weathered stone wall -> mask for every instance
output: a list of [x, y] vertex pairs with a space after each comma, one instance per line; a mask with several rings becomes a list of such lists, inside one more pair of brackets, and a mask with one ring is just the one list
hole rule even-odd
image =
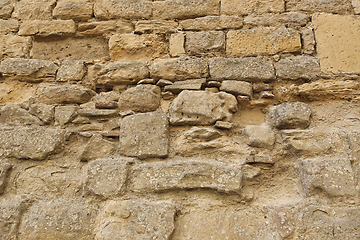
[[85, 239], [107, 240], [118, 239], [195, 239], [267, 239], [360, 239], [360, 101], [360, 0], [100, 0], [0, 0], [0, 240]]

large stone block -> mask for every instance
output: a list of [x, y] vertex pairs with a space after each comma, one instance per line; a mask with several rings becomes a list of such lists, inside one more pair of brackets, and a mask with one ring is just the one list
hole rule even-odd
[[289, 0], [286, 4], [287, 11], [300, 12], [315, 13], [319, 12], [334, 13], [340, 14], [349, 13], [351, 12], [352, 8], [350, 1], [344, 0]]
[[343, 72], [348, 73], [355, 73], [360, 74], [360, 32], [353, 29], [360, 29], [360, 18], [356, 16], [344, 15], [345, 16], [337, 15], [321, 14], [323, 15], [317, 15], [313, 17], [313, 21], [317, 46], [318, 54], [320, 61], [321, 70], [325, 72], [339, 73]]
[[272, 62], [269, 58], [261, 57], [249, 57], [247, 58], [214, 58], [210, 59], [209, 64], [210, 73], [211, 79], [218, 80], [237, 80], [260, 81], [267, 81], [275, 79], [275, 70]]
[[169, 111], [170, 123], [173, 125], [210, 125], [214, 123], [219, 120], [230, 120], [233, 113], [237, 111], [237, 102], [236, 98], [232, 95], [227, 93], [222, 92], [218, 93], [214, 93], [207, 91], [193, 91], [185, 90], [180, 93], [173, 101], [170, 106]]
[[238, 168], [234, 166], [222, 163], [211, 162], [210, 160], [187, 160], [178, 160], [162, 162], [140, 164], [132, 168], [132, 187], [134, 191], [141, 192], [160, 192], [168, 190], [208, 188], [221, 192], [232, 193], [240, 193], [242, 186], [242, 171]]
[[117, 149], [114, 143], [105, 139], [99, 134], [94, 134], [89, 141], [82, 150], [80, 158], [81, 161], [91, 161], [96, 159], [101, 158], [111, 157], [115, 155]]
[[216, 30], [231, 29], [240, 29], [243, 25], [243, 18], [242, 18], [238, 16], [230, 16], [223, 15], [219, 16], [208, 16], [180, 21], [180, 26], [185, 30], [206, 31]]
[[58, 1], [56, 6], [53, 11], [53, 15], [58, 19], [66, 19], [64, 20], [71, 19], [85, 21], [91, 18], [93, 14], [93, 3], [87, 0], [60, 0], [62, 1]]
[[272, 1], [264, 0], [222, 0], [221, 3], [221, 14], [224, 15], [241, 15], [258, 14], [262, 14], [270, 12], [276, 13], [280, 13], [285, 11], [285, 5], [284, 1], [280, 0], [270, 0]]
[[128, 156], [138, 157], [142, 158], [147, 157], [165, 157], [168, 155], [169, 141], [169, 127], [168, 120], [166, 114], [159, 112], [152, 112], [150, 113], [141, 113], [125, 117], [121, 122], [120, 129], [120, 134], [119, 138], [120, 144], [120, 152], [125, 155]]
[[0, 26], [2, 26], [0, 30], [0, 34], [2, 35], [4, 34], [8, 34], [13, 32], [17, 32], [19, 28], [19, 24], [18, 20], [12, 19], [7, 20], [1, 19], [0, 20]]
[[56, 36], [63, 36], [75, 34], [76, 28], [75, 22], [72, 20], [51, 20], [53, 21], [47, 20], [27, 20], [22, 23], [20, 27], [18, 35], [23, 36], [29, 36], [34, 35], [43, 37]]
[[310, 79], [315, 77], [320, 74], [320, 66], [318, 58], [309, 56], [298, 56], [296, 57], [291, 57], [282, 59], [275, 64], [276, 74], [279, 78], [286, 79], [294, 80], [303, 79]]
[[15, 35], [7, 34], [9, 35], [0, 36], [0, 57], [23, 58], [28, 58], [32, 43], [32, 39], [29, 37], [23, 37]]
[[21, 217], [22, 213], [25, 208], [22, 203], [20, 196], [16, 196], [14, 197], [10, 197], [2, 198], [0, 201], [0, 233], [1, 231], [0, 239], [2, 240], [17, 239], [17, 232]]
[[14, 8], [15, 2], [16, 1], [10, 0], [0, 0], [0, 18], [4, 18], [6, 19], [11, 17], [11, 14]]
[[225, 36], [224, 32], [220, 31], [201, 31], [199, 32], [187, 32], [186, 34], [185, 49], [189, 54], [194, 55], [202, 54], [206, 53], [210, 53], [218, 51], [224, 51], [225, 49]]
[[151, 17], [152, 13], [152, 1], [146, 0], [119, 0], [115, 1], [101, 0], [96, 0], [94, 6], [94, 13], [96, 18], [103, 19], [114, 19], [118, 18], [133, 19], [147, 19]]
[[12, 17], [23, 20], [31, 19], [32, 20], [51, 20], [52, 18], [52, 11], [53, 7], [56, 3], [56, 0], [20, 0], [15, 6], [14, 12], [12, 13]]
[[297, 52], [301, 50], [301, 42], [300, 35], [298, 31], [292, 29], [282, 28], [260, 27], [255, 29], [243, 30], [231, 30], [227, 33], [227, 37], [226, 52], [228, 56], [247, 56], [266, 55], [270, 55], [275, 54], [281, 52]]

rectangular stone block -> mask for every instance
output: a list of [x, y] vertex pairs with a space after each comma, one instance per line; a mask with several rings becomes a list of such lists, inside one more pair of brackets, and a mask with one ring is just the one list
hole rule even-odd
[[0, 36], [0, 57], [10, 57], [17, 58], [19, 57], [24, 58], [28, 58], [32, 42], [32, 39], [29, 37], [23, 37], [15, 35], [9, 35]]
[[153, 16], [157, 16], [157, 18], [173, 20], [171, 19], [183, 19], [200, 17], [210, 15], [219, 15], [220, 11], [220, 0], [199, 0], [195, 1], [189, 0], [167, 0], [163, 1], [154, 1]]
[[216, 54], [217, 51], [224, 51], [225, 49], [225, 36], [224, 32], [220, 31], [201, 31], [199, 32], [187, 32], [186, 34], [185, 49], [188, 54], [192, 55], [196, 55], [210, 53], [217, 55]]
[[165, 33], [174, 32], [176, 31], [179, 24], [178, 23], [178, 22], [173, 21], [153, 20], [144, 20], [136, 22], [135, 27], [135, 32], [138, 33]]
[[208, 16], [180, 21], [180, 25], [184, 30], [203, 31], [219, 30], [228, 29], [240, 29], [243, 25], [243, 18], [242, 18], [238, 16], [230, 16], [223, 15], [219, 16]]
[[262, 14], [271, 12], [276, 13], [280, 13], [285, 11], [285, 2], [282, 0], [246, 0], [222, 0], [221, 3], [221, 14], [224, 15], [241, 15], [258, 14]]
[[7, 19], [11, 17], [11, 14], [14, 8], [15, 2], [14, 0], [0, 0], [0, 18], [2, 18]]
[[329, 13], [334, 13], [339, 14], [350, 13], [352, 9], [352, 7], [350, 1], [344, 0], [289, 0], [286, 5], [287, 11], [299, 12], [316, 13], [322, 12]]
[[360, 0], [352, 0], [352, 5], [354, 9], [355, 14], [360, 14]]
[[221, 83], [221, 85], [220, 90], [223, 91], [228, 92], [235, 95], [243, 95], [247, 96], [252, 97], [253, 93], [253, 91], [251, 83], [242, 81], [228, 80], [226, 80]]
[[303, 13], [291, 12], [287, 13], [277, 14], [270, 14], [272, 13], [260, 15], [250, 15], [245, 17], [244, 19], [244, 23], [245, 25], [249, 25], [253, 27], [256, 26], [261, 26], [282, 27], [298, 27], [306, 25], [309, 22], [310, 18], [307, 14]]
[[277, 77], [284, 79], [296, 80], [301, 79], [310, 79], [315, 77], [320, 74], [320, 66], [318, 58], [309, 56], [298, 56], [296, 57], [291, 57], [282, 59], [275, 64], [276, 73]]
[[78, 81], [82, 80], [86, 72], [85, 62], [80, 60], [74, 61], [70, 60], [66, 60], [62, 62], [60, 67], [57, 72], [56, 76], [56, 80], [60, 82], [63, 81]]
[[58, 1], [56, 6], [53, 11], [53, 16], [58, 19], [63, 19], [65, 20], [72, 19], [76, 20], [85, 21], [91, 18], [92, 18], [93, 12], [93, 3], [88, 0], [60, 0], [62, 1]]
[[269, 58], [261, 57], [250, 57], [246, 58], [211, 58], [209, 62], [210, 75], [211, 79], [218, 80], [237, 80], [260, 81], [267, 81], [275, 79], [275, 70], [272, 62]]
[[95, 17], [103, 20], [114, 19], [124, 18], [125, 19], [149, 19], [152, 14], [152, 8], [153, 4], [152, 1], [146, 0], [119, 0], [115, 1], [101, 0], [95, 0], [94, 7], [94, 13]]
[[169, 43], [169, 52], [172, 57], [177, 57], [181, 55], [181, 54], [185, 54], [185, 48], [184, 50], [185, 40], [185, 34], [182, 32], [178, 32], [180, 33], [175, 33], [170, 36]]
[[13, 197], [9, 197], [1, 198], [0, 203], [0, 225], [1, 237], [0, 239], [4, 240], [11, 239], [16, 239], [17, 237], [17, 231], [21, 218], [21, 216], [25, 208], [22, 203], [22, 201], [21, 197], [17, 196]]
[[20, 0], [15, 6], [14, 13], [13, 11], [12, 17], [22, 20], [51, 20], [52, 18], [52, 9], [56, 2], [56, 0]]
[[317, 46], [318, 54], [320, 61], [321, 70], [325, 72], [338, 73], [353, 73], [360, 74], [360, 31], [356, 31], [355, 29], [360, 29], [360, 17], [356, 16], [344, 15], [345, 16], [338, 15], [322, 14], [313, 16], [313, 21]]
[[254, 29], [244, 30], [232, 30], [227, 33], [226, 55], [231, 56], [247, 56], [266, 55], [270, 55], [275, 54], [281, 52], [297, 52], [301, 50], [301, 43], [300, 34], [296, 30], [284, 28], [259, 27]]
[[130, 21], [120, 20], [114, 21], [116, 20], [112, 20], [108, 21], [92, 22], [83, 23], [79, 23], [78, 26], [77, 32], [77, 36], [88, 36], [101, 35], [108, 36], [113, 34], [114, 33], [124, 34], [125, 33], [130, 33], [134, 31], [134, 27], [132, 23]]
[[22, 23], [20, 27], [18, 35], [23, 36], [29, 36], [34, 35], [43, 37], [54, 36], [65, 36], [74, 34], [76, 30], [76, 26], [74, 21], [72, 20], [51, 20], [53, 21], [45, 20], [35, 20], [31, 21], [27, 20]]
[[17, 20], [13, 19], [6, 20], [0, 19], [0, 27], [1, 25], [0, 31], [0, 35], [7, 34], [14, 32], [17, 32], [19, 28], [19, 22]]
[[202, 79], [195, 79], [180, 81], [178, 81], [171, 85], [167, 85], [164, 87], [164, 91], [169, 91], [175, 94], [179, 94], [181, 91], [186, 90], [201, 90], [205, 84], [206, 83], [206, 79], [204, 78]]

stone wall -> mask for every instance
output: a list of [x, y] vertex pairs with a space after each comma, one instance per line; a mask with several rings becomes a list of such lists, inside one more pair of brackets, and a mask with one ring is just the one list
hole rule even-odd
[[107, 240], [118, 239], [195, 239], [267, 239], [360, 239], [360, 126], [360, 0], [100, 0], [0, 0], [0, 240], [85, 239]]

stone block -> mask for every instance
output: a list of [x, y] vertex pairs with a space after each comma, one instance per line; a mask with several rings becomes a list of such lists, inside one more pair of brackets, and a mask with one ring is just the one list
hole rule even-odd
[[257, 125], [259, 126], [253, 125], [248, 125], [250, 126], [246, 126], [244, 130], [243, 129], [244, 133], [248, 138], [248, 142], [247, 143], [249, 146], [261, 148], [265, 148], [272, 149], [275, 142], [275, 135], [271, 128], [267, 126], [263, 126]]
[[[0, 34], [3, 35], [15, 32], [17, 32], [19, 28], [19, 22], [17, 20], [13, 19], [6, 20], [2, 19], [0, 19], [0, 26], [3, 26], [0, 29]], [[0, 5], [1, 7], [1, 2]]]
[[[12, 165], [10, 163], [3, 161], [1, 162], [0, 163], [0, 195], [4, 193], [7, 184], [7, 180], [9, 173], [10, 169], [11, 171]], [[0, 214], [0, 218], [1, 220], [1, 216]], [[1, 226], [0, 228], [1, 230]]]
[[360, 0], [352, 0], [352, 5], [354, 9], [355, 14], [360, 14]]
[[302, 43], [303, 53], [307, 54], [311, 54], [310, 55], [315, 53], [315, 46], [316, 44], [314, 32], [312, 27], [307, 27], [303, 28], [301, 33], [302, 39]]
[[95, 239], [100, 240], [125, 239], [151, 239], [166, 240], [170, 238], [174, 230], [174, 221], [176, 210], [175, 206], [171, 202], [165, 201], [150, 201], [139, 199], [134, 200], [111, 201], [106, 204], [104, 210], [99, 215], [98, 220], [99, 224]]
[[96, 0], [94, 4], [94, 13], [95, 17], [103, 20], [123, 18], [126, 19], [149, 19], [152, 14], [152, 5], [153, 5], [152, 1], [144, 0], [120, 0], [114, 1], [100, 0]]
[[180, 25], [182, 29], [189, 31], [210, 31], [214, 30], [233, 29], [240, 29], [243, 25], [243, 18], [242, 18], [238, 16], [230, 16], [222, 15], [220, 16], [208, 16], [180, 21]]
[[132, 187], [135, 192], [161, 192], [169, 190], [190, 189], [197, 189], [201, 188], [212, 189], [220, 192], [233, 193], [240, 193], [242, 185], [242, 171], [234, 166], [222, 163], [212, 162], [209, 160], [185, 160], [177, 160], [162, 162], [150, 163], [146, 163], [134, 166], [132, 169]]
[[0, 0], [0, 18], [2, 18], [7, 19], [11, 17], [11, 14], [13, 11], [15, 3], [15, 1], [11, 0]]
[[321, 73], [320, 66], [318, 58], [304, 55], [305, 56], [299, 56], [282, 59], [275, 64], [276, 74], [278, 78], [285, 79], [294, 80], [303, 79], [308, 80], [315, 77]]
[[275, 70], [271, 59], [263, 57], [249, 57], [247, 58], [214, 58], [210, 59], [209, 63], [210, 75], [211, 79], [216, 80], [245, 80], [257, 82], [260, 81], [267, 81], [275, 79]]
[[236, 98], [232, 95], [227, 93], [222, 92], [218, 93], [214, 93], [207, 91], [194, 91], [184, 90], [173, 100], [170, 106], [169, 111], [170, 123], [173, 125], [210, 125], [214, 123], [219, 120], [229, 120], [232, 118], [232, 114], [237, 111], [237, 102]]
[[246, 56], [267, 55], [271, 55], [282, 52], [299, 52], [301, 49], [301, 41], [299, 32], [295, 30], [286, 28], [260, 27], [252, 29], [244, 30], [231, 30], [227, 33], [226, 54], [229, 56]]
[[22, 203], [20, 196], [17, 196], [13, 197], [9, 197], [1, 198], [0, 203], [0, 224], [1, 238], [2, 240], [15, 239], [17, 238], [17, 231], [20, 221], [23, 210], [24, 211], [25, 207]]
[[186, 90], [201, 90], [205, 84], [206, 83], [206, 79], [204, 78], [202, 79], [195, 79], [180, 81], [175, 82], [175, 83], [170, 85], [166, 85], [164, 88], [164, 91], [168, 91], [173, 93], [175, 94], [179, 94], [181, 91]]
[[113, 20], [109, 21], [101, 21], [97, 22], [97, 21], [92, 22], [80, 23], [78, 24], [77, 35], [78, 36], [89, 36], [100, 35], [109, 36], [115, 33], [121, 34], [130, 33], [134, 31], [134, 27], [132, 23], [130, 21], [120, 20]]
[[59, 68], [56, 75], [56, 80], [60, 82], [63, 81], [78, 81], [82, 80], [86, 72], [85, 62], [80, 60], [64, 60]]
[[[85, 162], [94, 160], [100, 158], [105, 158], [114, 156], [116, 152], [116, 147], [114, 143], [110, 141], [103, 139], [101, 135], [97, 134], [94, 134], [90, 139], [83, 149], [80, 155], [80, 160]], [[108, 177], [106, 175], [106, 173], [104, 177]], [[105, 195], [107, 194], [102, 194]]]
[[266, 122], [271, 126], [280, 129], [306, 128], [310, 125], [312, 111], [309, 105], [301, 102], [291, 102], [289, 103], [283, 103], [279, 105], [271, 107], [266, 117]]
[[263, 26], [268, 27], [266, 26], [277, 27], [299, 27], [304, 26], [309, 22], [310, 18], [307, 14], [303, 13], [295, 12], [287, 12], [289, 13], [275, 14], [271, 14], [271, 13], [260, 15], [250, 15], [245, 17], [244, 20], [244, 24], [253, 27], [259, 26]]
[[196, 58], [181, 57], [174, 59], [163, 59], [155, 60], [151, 66], [150, 64], [150, 77], [156, 80], [163, 79], [174, 81], [180, 80], [205, 78], [209, 76], [208, 69], [208, 65], [206, 61], [207, 60]]
[[140, 20], [142, 21], [137, 21], [135, 25], [135, 33], [142, 33], [140, 34], [149, 33], [168, 33], [177, 31], [178, 26], [178, 22], [173, 21], [155, 20]]
[[317, 15], [313, 17], [313, 21], [317, 46], [318, 56], [320, 60], [320, 64], [322, 72], [343, 73], [341, 72], [360, 74], [360, 55], [358, 54], [360, 50], [360, 42], [357, 40], [360, 39], [360, 32], [353, 30], [360, 28], [360, 18], [356, 16], [346, 15], [342, 16], [338, 15], [321, 14], [323, 15]]
[[316, 13], [320, 12], [331, 13], [341, 14], [350, 13], [352, 9], [352, 7], [350, 1], [338, 0], [289, 0], [286, 5], [287, 11], [297, 12]]
[[171, 34], [169, 41], [169, 52], [172, 57], [177, 57], [181, 55], [181, 54], [185, 54], [185, 48], [184, 50], [185, 40], [185, 35], [183, 32], [179, 32], [177, 33]]
[[120, 141], [120, 151], [123, 155], [142, 158], [149, 157], [165, 157], [168, 155], [169, 141], [169, 127], [168, 120], [166, 114], [159, 112], [153, 112], [149, 113], [142, 113], [131, 115], [126, 117], [121, 121], [120, 130], [119, 143]]
[[129, 89], [124, 92], [120, 94], [118, 105], [120, 111], [132, 110], [135, 112], [148, 112], [155, 111], [159, 108], [161, 95], [160, 96], [161, 91], [160, 87], [154, 85], [146, 84], [142, 84]]
[[56, 6], [53, 11], [53, 16], [58, 19], [62, 19], [66, 20], [71, 19], [83, 21], [85, 21], [91, 18], [92, 18], [93, 12], [93, 3], [87, 0], [60, 0], [62, 1], [58, 1]]
[[32, 40], [30, 37], [23, 37], [15, 35], [13, 35], [7, 34], [9, 35], [0, 36], [0, 57], [5, 58], [5, 57], [18, 58], [27, 58], [29, 57], [29, 53], [31, 48]]
[[61, 126], [74, 120], [78, 114], [79, 107], [77, 106], [56, 106], [55, 109], [54, 118], [56, 123], [60, 124]]
[[55, 76], [57, 69], [58, 71], [58, 66], [53, 63], [54, 62], [48, 61], [32, 59], [9, 58], [5, 58], [1, 63], [0, 67], [0, 71], [5, 78], [15, 79], [17, 80], [29, 82], [39, 82], [44, 81], [55, 80]]
[[242, 81], [228, 80], [224, 81], [221, 84], [220, 90], [223, 91], [236, 95], [243, 95], [247, 96], [252, 97], [253, 93], [252, 87], [251, 83]]
[[31, 104], [29, 108], [29, 113], [39, 118], [42, 122], [46, 124], [50, 124], [53, 121], [55, 112], [55, 106], [51, 105], [43, 104], [39, 104], [33, 103], [35, 104]]
[[15, 6], [14, 12], [12, 13], [12, 17], [22, 20], [51, 20], [52, 18], [52, 11], [53, 7], [56, 3], [56, 0], [20, 0]]
[[6, 105], [2, 107], [0, 113], [1, 113], [0, 118], [0, 122], [1, 124], [14, 125], [43, 125], [43, 123], [40, 119], [35, 116], [31, 114], [26, 110], [20, 107], [20, 105], [15, 103], [7, 103]]
[[185, 48], [189, 55], [197, 55], [206, 53], [210, 53], [220, 51], [224, 51], [225, 49], [225, 36], [224, 32], [220, 31], [201, 31], [199, 32], [188, 32], [187, 31], [186, 36]]
[[220, 0], [200, 0], [196, 1], [188, 0], [167, 0], [163, 1], [155, 1], [153, 8], [153, 16], [163, 19], [184, 19], [200, 17], [210, 15], [219, 15], [220, 11]]
[[30, 36], [34, 35], [43, 37], [56, 36], [64, 36], [71, 35], [75, 34], [76, 28], [75, 22], [72, 20], [51, 20], [53, 21], [47, 20], [27, 20], [22, 23], [20, 27], [18, 35], [23, 36]]
[[280, 0], [270, 0], [272, 1], [264, 0], [222, 0], [221, 3], [221, 14], [224, 15], [240, 15], [259, 14], [270, 13], [280, 13], [285, 11], [285, 5], [284, 1]]

